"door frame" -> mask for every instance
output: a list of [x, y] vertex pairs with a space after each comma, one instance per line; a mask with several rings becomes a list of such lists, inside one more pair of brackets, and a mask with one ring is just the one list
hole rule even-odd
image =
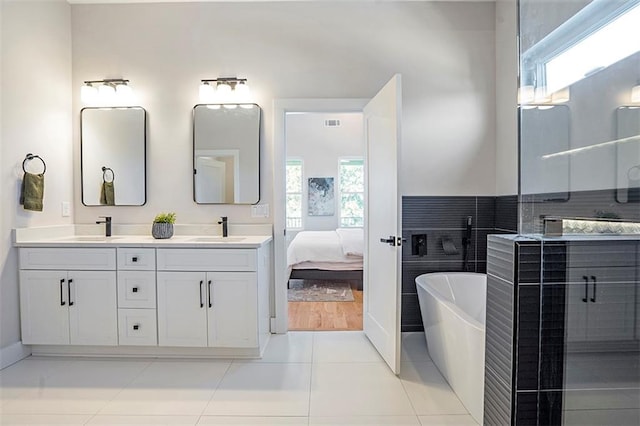
[[361, 98], [338, 98], [318, 99], [310, 98], [308, 99], [277, 99], [273, 101], [273, 117], [274, 121], [273, 138], [274, 143], [273, 164], [274, 182], [273, 195], [274, 257], [274, 316], [271, 326], [272, 333], [287, 333], [288, 329], [287, 273], [286, 254], [286, 239], [285, 235], [286, 223], [286, 213], [285, 200], [286, 196], [285, 179], [286, 155], [286, 134], [285, 121], [286, 113], [292, 112], [331, 113], [362, 113], [364, 107], [371, 99]]

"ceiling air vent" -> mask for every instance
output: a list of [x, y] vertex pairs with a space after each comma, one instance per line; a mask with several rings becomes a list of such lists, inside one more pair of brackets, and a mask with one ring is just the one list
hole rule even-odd
[[324, 122], [325, 127], [339, 127], [341, 124], [340, 120], [338, 119], [326, 119]]

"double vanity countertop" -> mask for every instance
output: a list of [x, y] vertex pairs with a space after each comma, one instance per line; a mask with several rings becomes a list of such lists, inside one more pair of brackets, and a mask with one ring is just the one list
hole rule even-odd
[[226, 237], [216, 234], [220, 226], [196, 225], [176, 225], [176, 231], [173, 237], [166, 239], [155, 239], [150, 234], [150, 225], [114, 225], [113, 234], [109, 237], [104, 236], [104, 226], [96, 225], [70, 225], [14, 229], [14, 246], [19, 247], [143, 247], [188, 248], [258, 248], [270, 242], [272, 238], [271, 233], [271, 225], [230, 225], [230, 235]]

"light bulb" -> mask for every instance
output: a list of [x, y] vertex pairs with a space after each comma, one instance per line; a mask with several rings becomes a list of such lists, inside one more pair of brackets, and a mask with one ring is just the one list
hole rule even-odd
[[108, 84], [104, 83], [106, 84], [103, 84], [98, 87], [99, 101], [102, 103], [109, 103], [113, 101], [115, 97], [115, 89], [112, 85]]
[[236, 109], [238, 106], [238, 104], [230, 103], [225, 103], [223, 105], [225, 109]]
[[199, 97], [201, 102], [204, 103], [212, 103], [215, 96], [215, 91], [214, 87], [207, 82], [202, 82], [199, 88]]
[[250, 89], [248, 85], [244, 82], [238, 82], [235, 87], [235, 91], [236, 99], [239, 103], [245, 103], [249, 102], [250, 96]]
[[98, 96], [98, 89], [90, 84], [90, 83], [86, 84], [81, 87], [81, 99], [83, 103], [87, 104], [92, 103], [96, 101]]
[[216, 91], [216, 95], [218, 99], [218, 102], [222, 103], [229, 102], [231, 97], [231, 86], [227, 83], [219, 83], [217, 86]]
[[518, 93], [518, 104], [527, 104], [533, 102], [534, 98], [534, 86], [530, 85], [526, 85], [521, 87], [520, 86]]
[[132, 97], [133, 91], [131, 87], [127, 84], [123, 82], [122, 83], [118, 83], [115, 88], [116, 94], [120, 100], [125, 101], [129, 101]]
[[634, 103], [640, 103], [640, 83], [632, 88], [631, 95], [631, 102]]

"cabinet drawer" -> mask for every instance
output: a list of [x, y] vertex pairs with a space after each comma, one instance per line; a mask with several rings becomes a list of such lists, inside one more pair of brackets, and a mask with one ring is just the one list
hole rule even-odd
[[58, 270], [116, 270], [116, 252], [114, 248], [21, 248], [19, 251], [19, 269]]
[[567, 246], [567, 266], [572, 268], [589, 267], [596, 265], [603, 267], [623, 267], [627, 266], [631, 267], [636, 266], [638, 245], [635, 241], [605, 242], [593, 241], [595, 242], [570, 242]]
[[155, 249], [143, 248], [117, 248], [117, 264], [118, 270], [146, 270], [150, 271], [155, 269], [156, 264], [155, 260]]
[[118, 309], [118, 319], [119, 345], [152, 346], [157, 346], [157, 332], [156, 309]]
[[118, 271], [117, 277], [118, 285], [118, 308], [138, 308], [155, 309], [156, 305], [156, 282], [155, 271]]
[[158, 270], [173, 271], [256, 271], [257, 255], [255, 249], [157, 249], [157, 262]]

